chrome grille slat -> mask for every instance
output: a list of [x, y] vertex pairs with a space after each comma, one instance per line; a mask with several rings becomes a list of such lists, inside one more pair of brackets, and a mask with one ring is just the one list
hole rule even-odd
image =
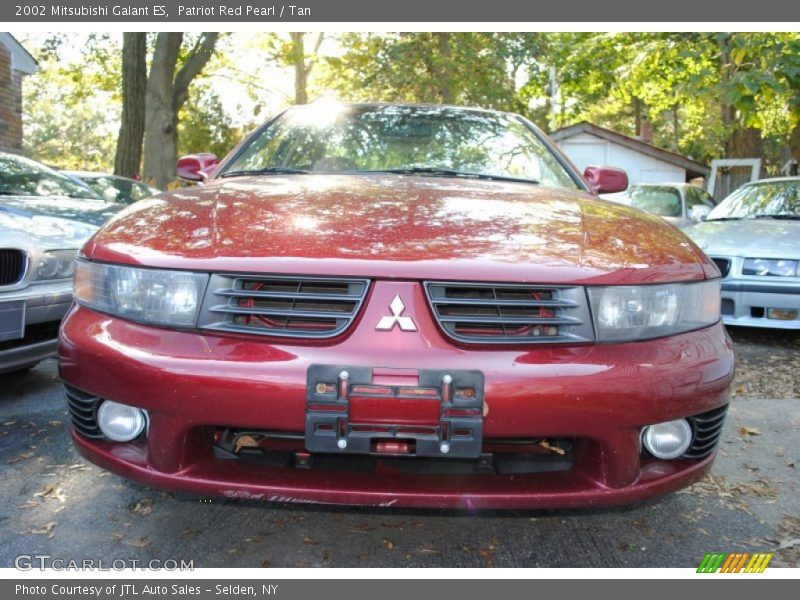
[[322, 339], [335, 337], [348, 329], [358, 315], [369, 288], [370, 280], [349, 278], [280, 276], [240, 274], [213, 274], [211, 278], [198, 322], [200, 328], [212, 330], [291, 338]]
[[91, 439], [102, 439], [105, 437], [100, 430], [97, 421], [97, 410], [103, 399], [91, 395], [66, 385], [63, 385], [67, 398], [67, 405], [69, 410], [71, 423], [74, 429], [82, 436]]
[[447, 299], [431, 299], [431, 303], [435, 305], [454, 305], [477, 306], [525, 307], [551, 307], [555, 308], [562, 307], [572, 307], [577, 306], [574, 302], [564, 301], [545, 300], [537, 301], [510, 300], [504, 299], [493, 300], [479, 299], [463, 299], [449, 298]]
[[310, 300], [327, 301], [349, 301], [354, 298], [349, 295], [325, 294], [297, 293], [260, 291], [248, 290], [236, 290], [230, 289], [228, 290], [217, 290], [215, 293], [220, 296], [241, 297], [269, 298], [278, 299]]
[[0, 286], [8, 286], [17, 284], [24, 278], [27, 268], [28, 257], [26, 253], [19, 249], [7, 248], [0, 248]]
[[581, 324], [581, 320], [562, 317], [564, 318], [534, 318], [503, 316], [498, 317], [488, 316], [440, 316], [439, 321], [444, 322], [480, 323], [521, 325], [530, 324], [550, 324], [554, 325], [563, 324]]
[[273, 309], [256, 307], [252, 308], [247, 308], [224, 306], [213, 306], [210, 310], [214, 312], [232, 314], [239, 314], [270, 315], [280, 316], [309, 317], [309, 318], [330, 316], [335, 315], [339, 318], [342, 317], [351, 317], [356, 314], [352, 311], [347, 312], [319, 311]]
[[716, 448], [719, 442], [721, 436], [728, 407], [726, 405], [717, 409], [698, 415], [689, 418], [694, 434], [693, 440], [689, 448], [683, 456], [685, 458], [697, 459], [706, 457], [712, 453]]
[[444, 334], [455, 340], [469, 343], [508, 344], [589, 342], [594, 341], [594, 333], [585, 290], [579, 286], [552, 286], [493, 283], [439, 282], [424, 282], [426, 295], [433, 314]]

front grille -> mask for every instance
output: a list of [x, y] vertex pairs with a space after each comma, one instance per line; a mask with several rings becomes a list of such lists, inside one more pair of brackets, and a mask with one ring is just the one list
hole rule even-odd
[[26, 325], [23, 337], [18, 339], [8, 340], [0, 342], [0, 351], [8, 350], [50, 340], [55, 340], [58, 336], [60, 321], [49, 321], [40, 323]]
[[14, 285], [22, 280], [25, 274], [27, 263], [27, 255], [20, 250], [14, 249], [0, 249], [0, 286]]
[[729, 273], [731, 265], [731, 260], [726, 258], [720, 258], [712, 257], [712, 261], [716, 264], [721, 273], [721, 277], [725, 279]]
[[692, 443], [689, 448], [683, 456], [685, 458], [697, 459], [706, 457], [713, 452], [719, 440], [723, 427], [728, 406], [726, 405], [717, 409], [689, 418], [693, 431], [693, 438]]
[[440, 282], [425, 282], [425, 291], [434, 315], [444, 333], [454, 340], [470, 343], [509, 344], [518, 343], [560, 343], [593, 341], [594, 337], [585, 291], [582, 287], [560, 287], [510, 284], [483, 284]]
[[199, 324], [201, 328], [295, 338], [331, 338], [347, 330], [357, 315], [369, 286], [369, 279], [352, 279], [235, 275], [213, 275]]
[[91, 439], [102, 439], [105, 437], [99, 428], [97, 421], [97, 411], [102, 399], [76, 389], [70, 386], [64, 385], [72, 425], [77, 432], [84, 437]]

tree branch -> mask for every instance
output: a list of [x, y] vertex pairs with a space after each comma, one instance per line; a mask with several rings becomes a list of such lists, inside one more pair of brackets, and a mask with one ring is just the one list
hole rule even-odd
[[197, 77], [208, 62], [213, 54], [219, 34], [216, 32], [204, 32], [198, 39], [193, 48], [175, 77], [173, 92], [173, 106], [176, 111], [180, 110], [187, 98], [188, 94], [188, 89], [193, 79]]

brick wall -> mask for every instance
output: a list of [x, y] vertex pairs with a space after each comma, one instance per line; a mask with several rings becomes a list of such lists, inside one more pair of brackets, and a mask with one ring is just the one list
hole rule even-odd
[[22, 101], [21, 92], [22, 74], [11, 69], [11, 53], [4, 45], [0, 43], [0, 151], [21, 152], [22, 148]]

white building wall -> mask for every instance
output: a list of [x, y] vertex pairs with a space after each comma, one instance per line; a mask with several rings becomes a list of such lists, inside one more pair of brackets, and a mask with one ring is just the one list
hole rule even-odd
[[686, 182], [686, 173], [685, 169], [646, 155], [627, 147], [595, 136], [587, 133], [581, 133], [569, 138], [558, 141], [557, 145], [575, 164], [582, 172], [588, 165], [605, 166], [612, 166], [625, 170], [631, 184], [641, 183]]

